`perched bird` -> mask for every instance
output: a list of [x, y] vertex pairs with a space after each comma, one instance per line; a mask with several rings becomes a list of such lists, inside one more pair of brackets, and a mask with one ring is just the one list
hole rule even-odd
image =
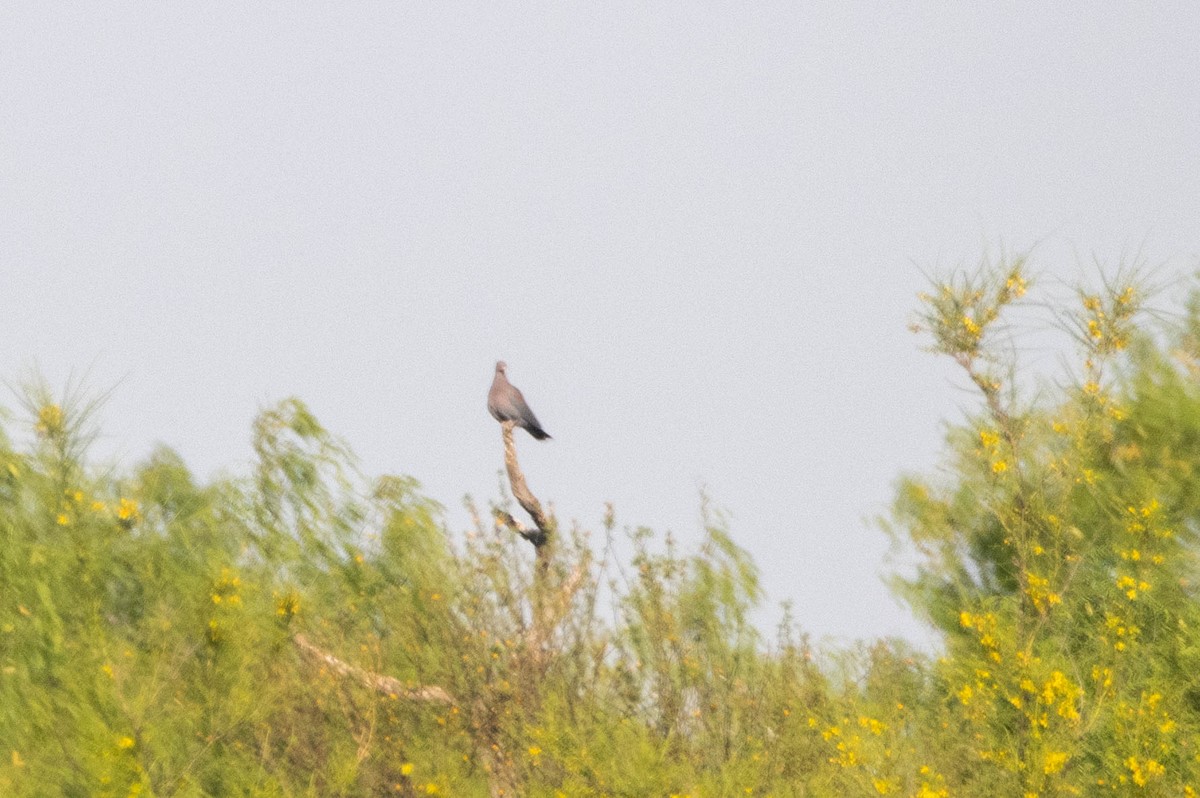
[[488, 394], [488, 409], [491, 415], [500, 422], [513, 421], [519, 426], [525, 428], [537, 441], [551, 438], [541, 427], [536, 417], [527, 404], [520, 390], [513, 386], [506, 377], [506, 363], [499, 360], [496, 364], [494, 380]]

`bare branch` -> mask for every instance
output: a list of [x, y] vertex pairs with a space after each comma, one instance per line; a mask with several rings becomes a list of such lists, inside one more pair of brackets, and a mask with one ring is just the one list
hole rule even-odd
[[549, 637], [562, 619], [572, 600], [582, 584], [586, 571], [584, 563], [579, 563], [561, 584], [558, 591], [551, 599], [543, 601], [533, 622], [527, 630], [524, 639], [526, 648], [537, 661], [541, 661], [544, 655], [542, 648]]
[[512, 531], [529, 541], [536, 547], [539, 547], [545, 543], [547, 539], [546, 535], [540, 530], [535, 528], [531, 529], [527, 528], [517, 520], [509, 513], [498, 508], [495, 512], [495, 517]]
[[506, 520], [509, 526], [531, 542], [536, 547], [540, 548], [548, 542], [553, 531], [552, 521], [544, 512], [538, 500], [528, 488], [517, 458], [513, 434], [514, 422], [506, 421], [501, 423], [505, 454], [505, 463], [513, 496], [530, 516], [537, 528], [537, 534], [520, 531], [519, 526]]
[[402, 699], [411, 701], [453, 705], [458, 704], [449, 693], [439, 686], [408, 687], [393, 677], [371, 672], [349, 663], [321, 649], [309, 641], [304, 634], [296, 634], [293, 639], [302, 653], [327, 667], [340, 676], [352, 679], [374, 691], [393, 699]]

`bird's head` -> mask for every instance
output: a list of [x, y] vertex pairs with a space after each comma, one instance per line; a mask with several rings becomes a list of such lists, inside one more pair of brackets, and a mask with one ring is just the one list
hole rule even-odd
[[504, 374], [506, 370], [506, 363], [503, 361], [497, 361], [495, 369], [497, 373]]

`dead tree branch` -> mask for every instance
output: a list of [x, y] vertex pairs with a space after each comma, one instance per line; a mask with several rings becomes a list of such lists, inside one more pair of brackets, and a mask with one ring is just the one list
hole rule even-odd
[[[530, 598], [530, 623], [524, 634], [524, 654], [518, 668], [526, 677], [521, 680], [529, 707], [537, 706], [537, 676], [543, 673], [550, 655], [548, 645], [588, 574], [587, 564], [580, 563], [555, 585], [551, 561], [554, 556], [552, 542], [556, 527], [553, 516], [546, 513], [529, 488], [519, 465], [513, 435], [514, 421], [501, 423], [506, 468], [512, 495], [533, 521], [534, 527], [530, 529], [504, 510], [495, 511], [496, 519], [535, 546], [536, 562]], [[495, 720], [501, 696], [478, 696], [466, 709], [474, 719], [472, 736], [478, 758], [488, 776], [490, 798], [513, 798], [519, 794], [519, 780]], [[440, 686], [411, 687], [392, 677], [372, 672], [345, 661], [313, 644], [302, 634], [296, 634], [292, 640], [305, 657], [343, 678], [350, 679], [388, 698], [458, 707], [460, 702]]]
[[555, 595], [543, 600], [537, 610], [537, 614], [524, 635], [525, 648], [533, 658], [536, 665], [544, 664], [546, 655], [545, 644], [558, 626], [582, 584], [586, 569], [581, 562], [563, 581]]
[[529, 515], [536, 526], [536, 530], [527, 530], [507, 513], [501, 513], [500, 518], [507, 525], [539, 549], [548, 543], [553, 532], [553, 523], [551, 518], [545, 514], [538, 500], [528, 488], [517, 457], [513, 434], [514, 422], [506, 421], [501, 424], [505, 453], [505, 462], [510, 484], [512, 495]]
[[340, 676], [352, 679], [372, 690], [393, 699], [442, 704], [454, 707], [457, 703], [449, 693], [439, 686], [408, 687], [399, 680], [392, 677], [371, 672], [347, 662], [321, 649], [309, 641], [304, 634], [296, 634], [293, 639], [300, 651], [311, 659], [321, 664]]
[[[351, 679], [376, 692], [394, 700], [402, 700], [451, 706], [458, 706], [458, 702], [445, 690], [438, 686], [409, 687], [393, 677], [371, 672], [347, 662], [313, 644], [302, 634], [297, 634], [292, 638], [302, 654], [341, 677]], [[510, 763], [506, 761], [488, 735], [478, 735], [475, 741], [477, 754], [489, 779], [489, 795], [493, 798], [513, 798], [517, 793], [514, 787], [516, 781]], [[476, 705], [475, 715], [483, 715], [484, 708]]]
[[496, 509], [494, 514], [497, 520], [505, 526], [537, 547], [544, 545], [548, 538], [542, 531], [536, 528], [532, 529], [528, 528], [506, 511]]

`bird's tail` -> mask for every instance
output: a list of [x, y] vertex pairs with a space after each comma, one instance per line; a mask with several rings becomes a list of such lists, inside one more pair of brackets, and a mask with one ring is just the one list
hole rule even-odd
[[534, 425], [528, 425], [526, 428], [532, 436], [537, 440], [551, 439], [551, 436], [539, 427]]

